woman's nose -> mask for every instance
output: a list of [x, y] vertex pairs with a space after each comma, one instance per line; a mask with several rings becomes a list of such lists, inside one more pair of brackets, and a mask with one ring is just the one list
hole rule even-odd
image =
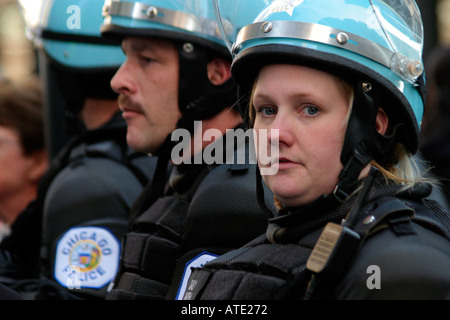
[[283, 144], [290, 145], [294, 141], [293, 130], [294, 128], [293, 119], [291, 119], [287, 113], [282, 112], [278, 112], [273, 122], [268, 135], [270, 144]]

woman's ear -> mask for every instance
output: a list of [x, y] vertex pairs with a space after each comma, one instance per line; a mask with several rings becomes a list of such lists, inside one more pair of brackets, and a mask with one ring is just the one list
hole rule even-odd
[[208, 78], [212, 84], [213, 84], [217, 86], [222, 84], [228, 80], [231, 76], [231, 72], [230, 70], [231, 64], [230, 62], [220, 58], [213, 58], [207, 65], [207, 72]]
[[378, 111], [376, 119], [376, 129], [378, 133], [382, 135], [386, 134], [388, 128], [389, 120], [386, 113], [385, 113], [383, 109], [379, 108], [378, 107]]

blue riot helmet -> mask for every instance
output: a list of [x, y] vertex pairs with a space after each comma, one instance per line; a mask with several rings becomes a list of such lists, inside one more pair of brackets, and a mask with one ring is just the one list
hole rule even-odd
[[192, 131], [194, 120], [200, 120], [212, 117], [228, 106], [232, 105], [236, 99], [236, 88], [232, 79], [219, 86], [212, 85], [207, 77], [206, 66], [210, 59], [216, 55], [230, 61], [232, 57], [223, 41], [216, 23], [213, 5], [210, 0], [149, 0], [133, 1], [129, 0], [119, 1], [106, 0], [104, 10], [105, 19], [102, 28], [102, 36], [114, 39], [121, 39], [128, 36], [137, 36], [163, 38], [175, 41], [178, 47], [180, 67], [179, 86], [179, 107], [182, 114], [178, 127], [182, 127]]
[[[360, 172], [373, 158], [385, 166], [394, 161], [394, 148], [397, 143], [402, 143], [411, 154], [416, 153], [418, 146], [419, 128], [424, 109], [425, 89], [422, 57], [423, 41], [423, 26], [419, 10], [414, 0], [350, 0], [346, 1], [324, 0], [213, 0], [217, 19], [222, 34], [233, 57], [231, 72], [239, 87], [239, 101], [243, 101], [249, 93], [258, 72], [263, 65], [274, 63], [288, 63], [305, 65], [338, 75], [354, 85], [355, 95], [341, 157], [344, 168], [335, 195], [342, 200], [353, 190]], [[375, 131], [375, 119], [378, 107], [382, 107], [389, 117], [390, 131], [388, 135], [382, 136]], [[243, 104], [240, 108], [244, 118], [249, 119], [245, 111], [249, 106]]]
[[102, 11], [104, 0], [45, 0], [41, 1], [39, 17], [33, 24], [28, 24], [28, 31], [38, 52], [39, 64], [39, 72], [44, 84], [45, 92], [45, 104], [47, 127], [50, 131], [47, 138], [51, 155], [55, 154], [65, 143], [70, 136], [84, 129], [78, 118], [78, 114], [81, 110], [86, 97], [102, 99], [117, 99], [117, 94], [113, 92], [110, 86], [110, 80], [125, 59], [119, 42], [106, 39], [100, 37], [100, 27], [103, 20]]

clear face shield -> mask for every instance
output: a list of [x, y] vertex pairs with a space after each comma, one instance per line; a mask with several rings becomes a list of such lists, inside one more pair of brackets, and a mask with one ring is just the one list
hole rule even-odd
[[266, 43], [271, 43], [273, 39], [277, 39], [275, 43], [295, 43], [291, 40], [301, 40], [304, 45], [319, 43], [341, 48], [377, 62], [390, 69], [408, 83], [414, 84], [423, 71], [422, 57], [423, 43], [423, 26], [419, 10], [414, 0], [371, 0], [362, 5], [360, 1], [344, 1], [340, 0], [328, 1], [306, 0], [213, 0], [214, 8], [220, 31], [230, 51], [234, 57], [245, 48]]

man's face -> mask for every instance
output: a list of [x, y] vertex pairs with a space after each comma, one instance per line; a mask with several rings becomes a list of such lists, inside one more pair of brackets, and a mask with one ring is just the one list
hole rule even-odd
[[161, 39], [138, 37], [130, 37], [124, 39], [122, 43], [123, 50], [126, 55], [126, 60], [111, 81], [111, 88], [119, 94], [119, 106], [127, 123], [127, 143], [136, 151], [147, 153], [154, 153], [162, 144], [168, 135], [174, 130], [181, 115], [178, 104], [179, 63], [178, 52], [175, 43]]

